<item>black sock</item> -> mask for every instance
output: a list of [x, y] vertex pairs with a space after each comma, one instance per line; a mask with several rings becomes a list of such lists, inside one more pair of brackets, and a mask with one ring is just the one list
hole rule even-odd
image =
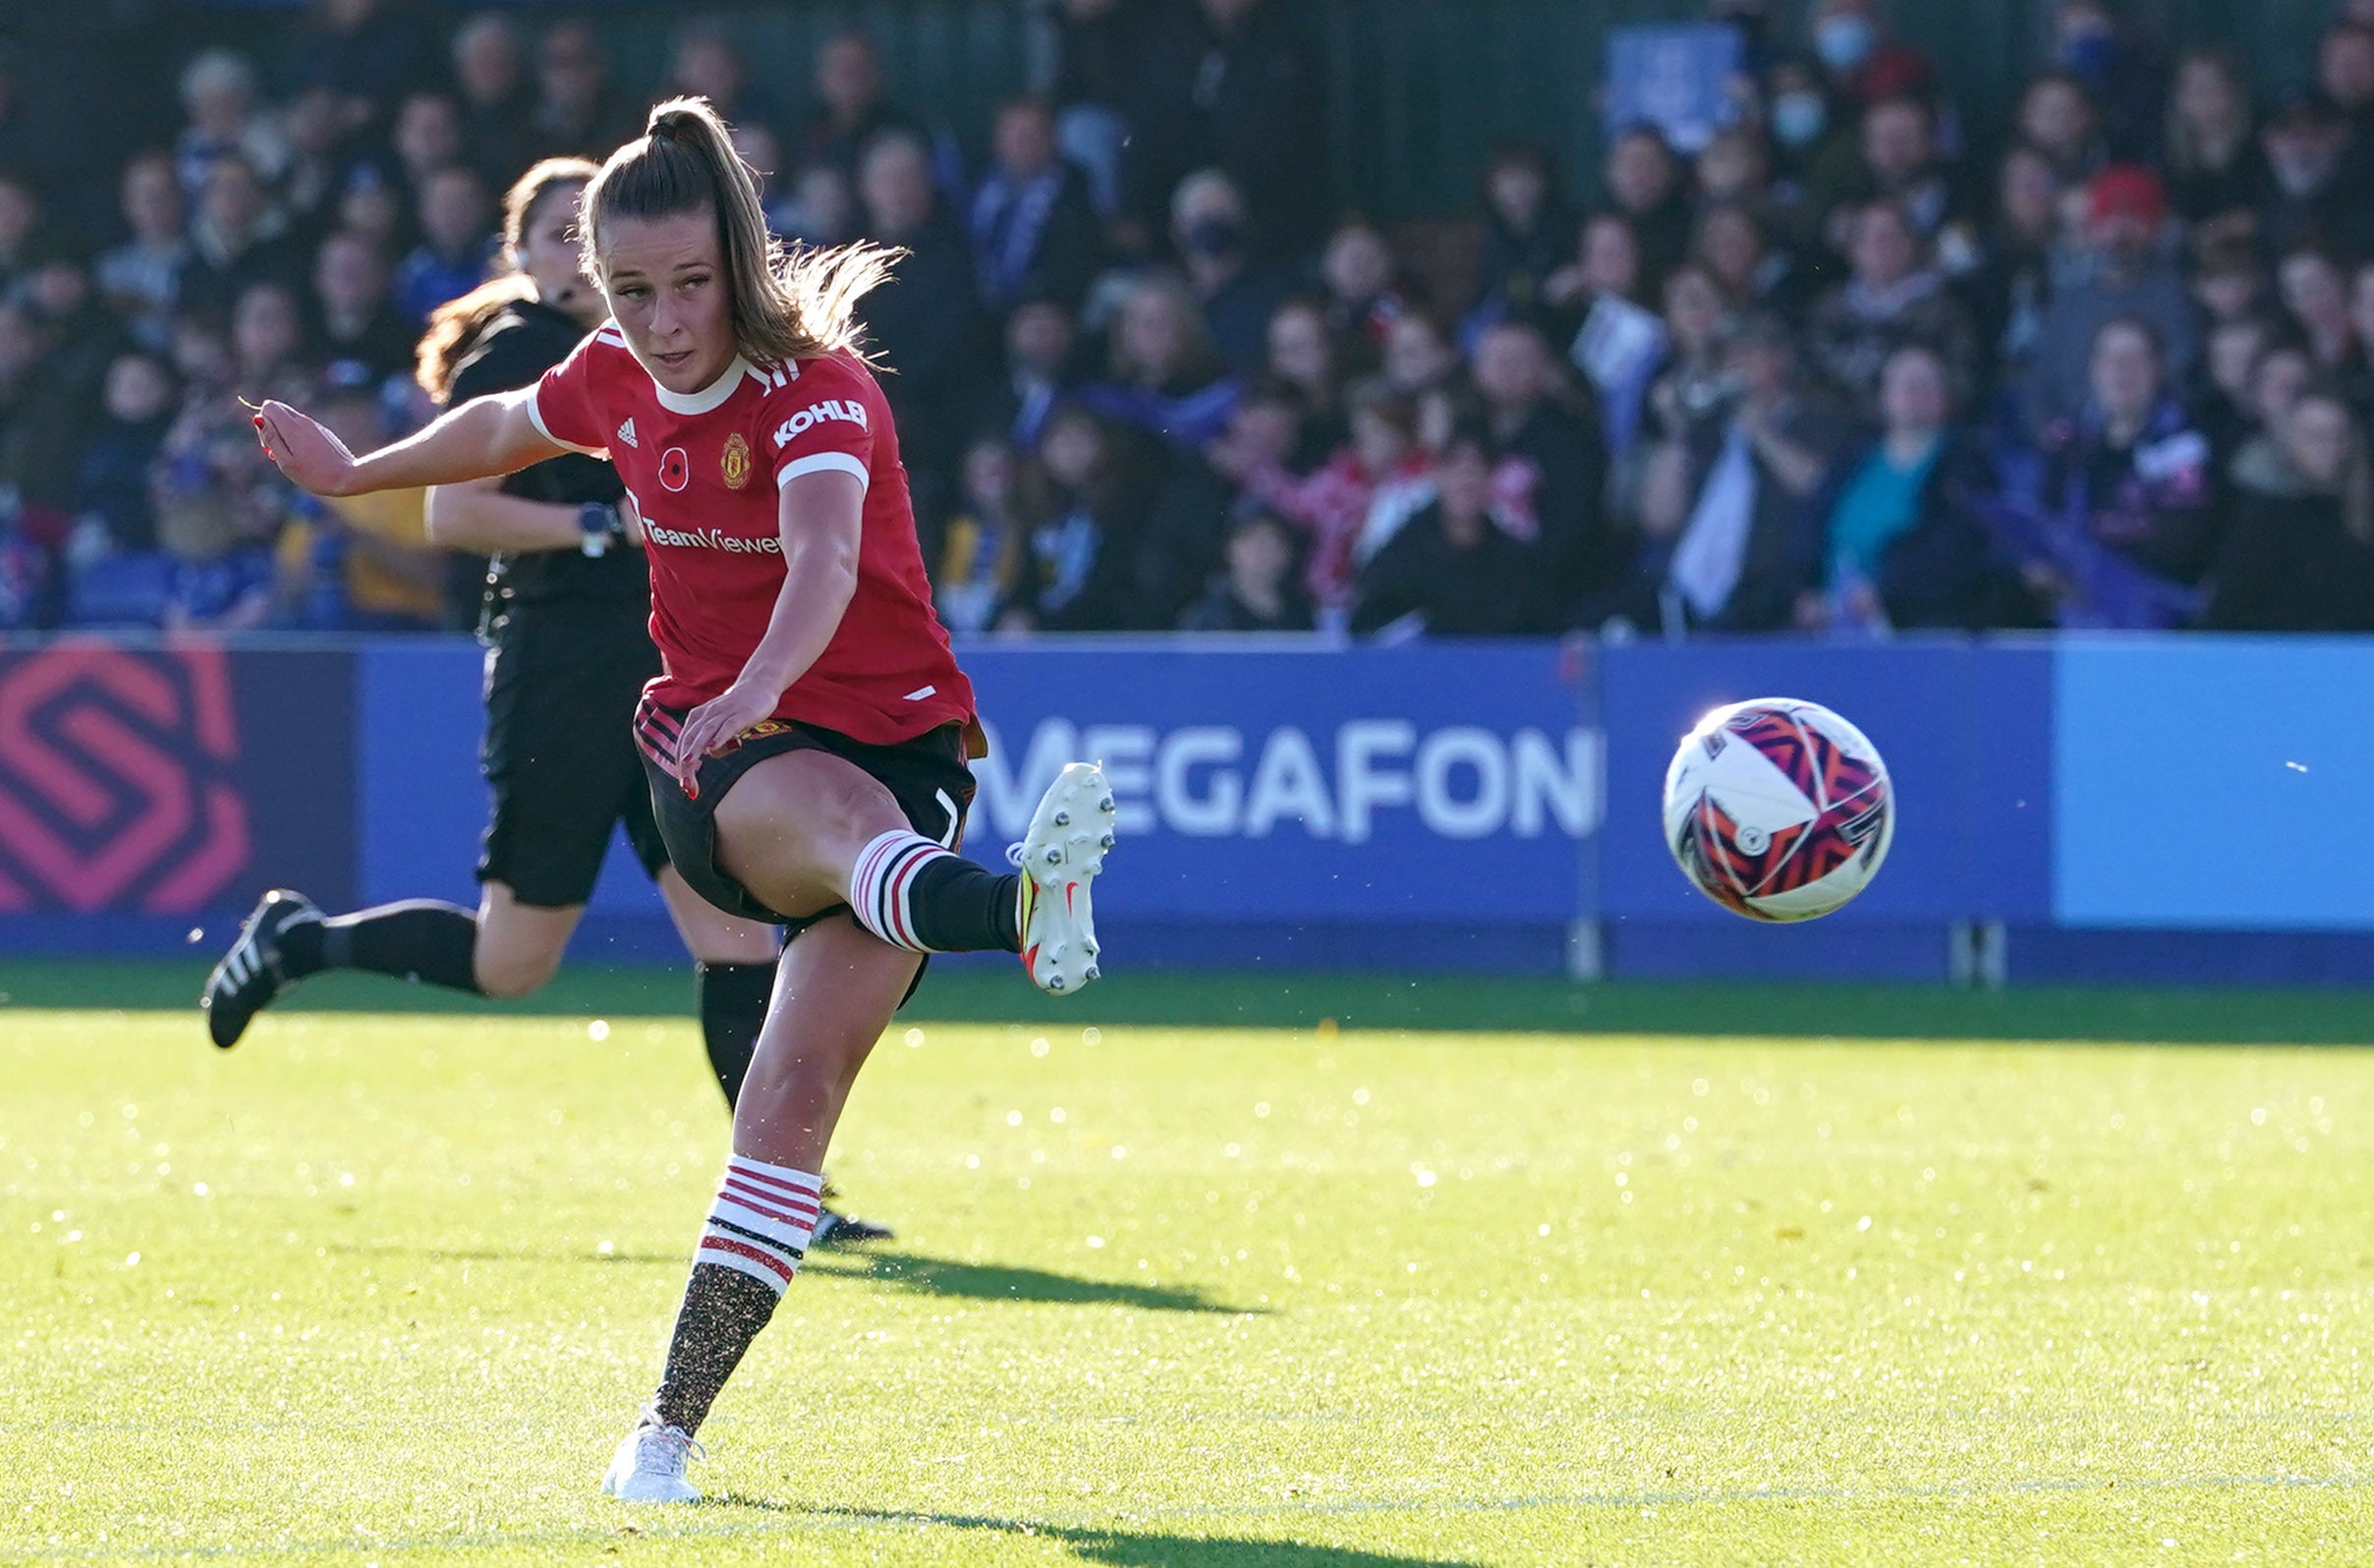
[[659, 1422], [696, 1433], [715, 1398], [774, 1311], [782, 1291], [746, 1273], [712, 1263], [695, 1263], [671, 1339], [654, 1406]]
[[862, 926], [892, 945], [922, 952], [1020, 951], [1017, 873], [996, 874], [911, 831], [881, 834], [864, 849], [851, 874], [850, 909]]
[[325, 970], [356, 969], [479, 994], [474, 962], [479, 925], [473, 912], [439, 901], [416, 900], [374, 908], [317, 924], [306, 923], [288, 929], [280, 942], [284, 968], [292, 979]]
[[995, 874], [967, 859], [952, 854], [933, 858], [917, 869], [907, 897], [920, 946], [933, 952], [1019, 951], [1018, 873]]
[[696, 963], [697, 984], [702, 1031], [712, 1070], [731, 1109], [738, 1099], [769, 1003], [778, 968], [777, 962], [759, 964]]

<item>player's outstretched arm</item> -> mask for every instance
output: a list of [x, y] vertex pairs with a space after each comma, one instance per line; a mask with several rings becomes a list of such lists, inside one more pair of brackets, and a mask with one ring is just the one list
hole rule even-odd
[[783, 693], [813, 666], [831, 641], [857, 588], [865, 483], [850, 474], [835, 470], [800, 475], [782, 486], [778, 517], [787, 572], [766, 631], [731, 689], [689, 713], [678, 740], [675, 766], [679, 782], [690, 788], [703, 756], [722, 748], [773, 712]]
[[267, 455], [295, 484], [316, 495], [337, 496], [454, 483], [506, 475], [568, 450], [540, 432], [530, 412], [537, 389], [530, 387], [474, 399], [451, 410], [409, 438], [358, 458], [330, 431], [290, 405], [271, 400], [255, 411], [253, 420]]

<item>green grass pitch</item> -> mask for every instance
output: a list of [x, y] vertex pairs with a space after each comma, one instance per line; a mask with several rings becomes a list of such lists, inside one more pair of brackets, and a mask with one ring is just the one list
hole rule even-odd
[[2362, 1050], [1183, 1029], [1104, 1023], [1087, 997], [1032, 1023], [898, 1025], [862, 1080], [832, 1163], [854, 1205], [902, 1228], [871, 1258], [819, 1253], [710, 1422], [699, 1508], [629, 1512], [594, 1492], [610, 1448], [648, 1388], [726, 1135], [685, 1020], [284, 1012], [219, 1057], [192, 1014], [0, 1010], [0, 1560], [1239, 1565], [2364, 1562], [2374, 1551], [2374, 1056]]

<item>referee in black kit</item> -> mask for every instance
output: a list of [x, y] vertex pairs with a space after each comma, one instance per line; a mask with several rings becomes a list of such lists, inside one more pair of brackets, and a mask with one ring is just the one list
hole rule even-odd
[[[568, 454], [499, 479], [433, 489], [427, 523], [436, 543], [491, 555], [480, 634], [489, 646], [482, 766], [494, 800], [478, 872], [482, 898], [476, 913], [441, 901], [412, 900], [330, 919], [300, 893], [278, 889], [264, 896], [208, 980], [201, 1002], [216, 1046], [234, 1046], [254, 1017], [301, 979], [327, 970], [363, 970], [494, 997], [523, 998], [551, 979], [594, 887], [614, 827], [621, 823], [697, 962], [701, 1020], [710, 1063], [729, 1104], [738, 1096], [774, 982], [780, 938], [772, 926], [725, 915], [693, 892], [668, 864], [630, 731], [637, 700], [661, 664], [648, 631], [649, 572], [620, 523], [621, 481], [609, 462]], [[550, 159], [534, 166], [506, 195], [506, 250], [515, 269], [437, 310], [420, 350], [420, 381], [441, 404], [532, 385], [607, 316], [600, 293], [579, 273], [578, 203], [596, 167], [584, 159]], [[813, 1240], [825, 1244], [884, 1239], [889, 1231], [826, 1208]]]

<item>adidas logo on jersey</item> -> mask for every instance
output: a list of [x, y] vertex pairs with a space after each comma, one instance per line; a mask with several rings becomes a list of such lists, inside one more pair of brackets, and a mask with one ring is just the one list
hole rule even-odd
[[854, 400], [828, 399], [796, 414], [775, 429], [773, 437], [779, 450], [816, 425], [829, 420], [839, 420], [855, 423], [862, 429], [869, 425], [864, 407]]
[[639, 448], [639, 442], [635, 431], [633, 419], [629, 418], [618, 428], [617, 439], [630, 448]]

